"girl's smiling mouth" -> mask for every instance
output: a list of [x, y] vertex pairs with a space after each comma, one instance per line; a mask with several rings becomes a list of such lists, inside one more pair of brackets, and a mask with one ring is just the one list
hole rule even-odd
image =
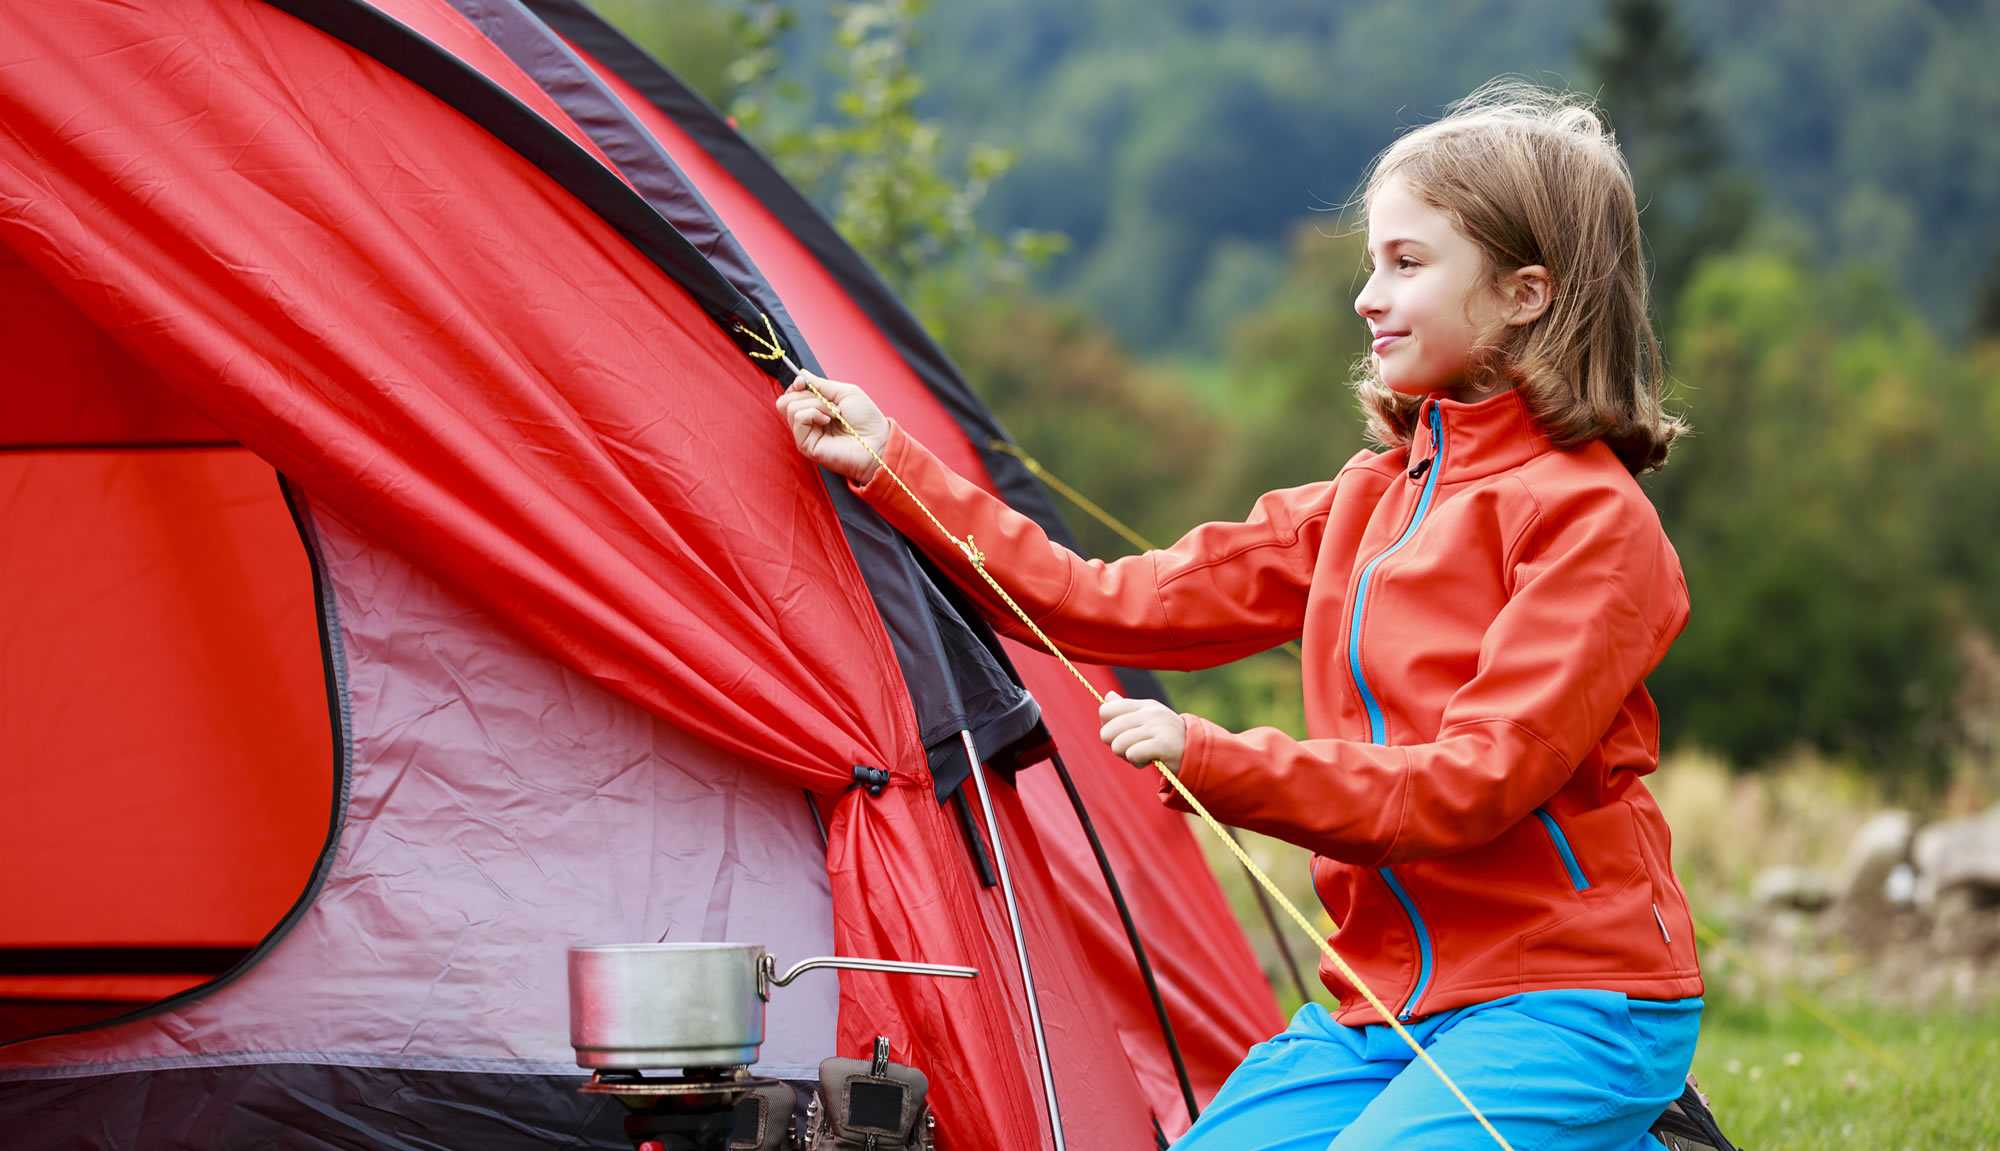
[[1378, 356], [1382, 355], [1399, 340], [1409, 335], [1409, 331], [1391, 331], [1374, 333], [1372, 344], [1373, 353]]

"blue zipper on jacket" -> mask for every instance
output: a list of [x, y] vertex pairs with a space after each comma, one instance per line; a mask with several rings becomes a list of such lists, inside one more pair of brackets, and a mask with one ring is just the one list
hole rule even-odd
[[1415, 513], [1401, 536], [1365, 566], [1359, 579], [1351, 617], [1348, 656], [1352, 675], [1363, 701], [1368, 717], [1371, 743], [1386, 744], [1386, 727], [1380, 706], [1363, 673], [1360, 657], [1360, 634], [1366, 599], [1373, 574], [1382, 562], [1402, 548], [1413, 536], [1427, 515], [1443, 465], [1442, 418], [1436, 402], [1432, 400], [1429, 421], [1433, 437], [1434, 451]]
[[[1379, 565], [1411, 540], [1428, 513], [1443, 466], [1442, 413], [1434, 399], [1429, 404], [1429, 422], [1434, 448], [1418, 503], [1410, 523], [1398, 539], [1365, 566], [1358, 582], [1350, 623], [1348, 657], [1352, 676], [1368, 714], [1371, 743], [1386, 744], [1386, 726], [1381, 708], [1364, 675], [1360, 657], [1360, 632], [1370, 581]], [[1416, 905], [1390, 867], [1376, 869], [1408, 915], [1419, 947], [1419, 972], [1415, 986], [1397, 1016], [1405, 1022], [1412, 1017], [1433, 973], [1433, 950], [1430, 936]]]
[[1562, 830], [1552, 814], [1539, 807], [1533, 810], [1544, 826], [1562, 862], [1575, 890], [1580, 892], [1586, 890], [1591, 886]]

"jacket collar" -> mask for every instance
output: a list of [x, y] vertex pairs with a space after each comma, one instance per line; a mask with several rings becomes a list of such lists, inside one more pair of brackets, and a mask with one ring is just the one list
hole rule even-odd
[[1434, 396], [1423, 405], [1411, 442], [1409, 458], [1413, 466], [1436, 457], [1438, 446], [1433, 437], [1433, 426], [1442, 427], [1442, 459], [1439, 480], [1441, 484], [1461, 483], [1519, 466], [1554, 448], [1547, 435], [1527, 409], [1519, 390], [1510, 390], [1471, 404]]

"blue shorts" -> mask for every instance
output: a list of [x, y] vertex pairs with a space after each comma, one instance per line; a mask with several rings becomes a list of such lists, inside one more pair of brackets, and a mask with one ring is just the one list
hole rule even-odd
[[[1525, 993], [1428, 1016], [1407, 1028], [1517, 1151], [1660, 1151], [1647, 1129], [1680, 1093], [1695, 1050], [1702, 1000], [1637, 1001], [1610, 991], [1562, 990]], [[1307, 1004], [1284, 1032], [1252, 1048], [1189, 1132], [1173, 1144], [1173, 1151], [1355, 1151], [1378, 1148], [1470, 1150], [1499, 1147], [1426, 1064], [1387, 1026], [1346, 1027], [1335, 1022], [1321, 1005]]]

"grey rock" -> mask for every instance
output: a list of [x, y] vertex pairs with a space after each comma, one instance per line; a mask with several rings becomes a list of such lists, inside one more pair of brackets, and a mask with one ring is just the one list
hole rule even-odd
[[1768, 908], [1788, 908], [1806, 911], [1818, 911], [1833, 903], [1836, 889], [1833, 876], [1821, 868], [1795, 865], [1780, 865], [1765, 869], [1756, 876], [1751, 885], [1751, 894], [1754, 901]]
[[1902, 810], [1885, 810], [1871, 817], [1854, 834], [1834, 878], [1835, 897], [1850, 911], [1863, 912], [1880, 906], [1887, 900], [1886, 885], [1894, 869], [1908, 858], [1915, 825], [1913, 814]]
[[1940, 897], [1951, 888], [1966, 887], [1983, 892], [2000, 893], [2000, 804], [1977, 815], [1932, 824], [1916, 834], [1910, 852], [1920, 875], [1920, 890]]
[[1946, 956], [1984, 957], [2000, 951], [2000, 895], [1970, 884], [1957, 884], [1940, 891], [1933, 906], [1931, 943], [1934, 950]]

